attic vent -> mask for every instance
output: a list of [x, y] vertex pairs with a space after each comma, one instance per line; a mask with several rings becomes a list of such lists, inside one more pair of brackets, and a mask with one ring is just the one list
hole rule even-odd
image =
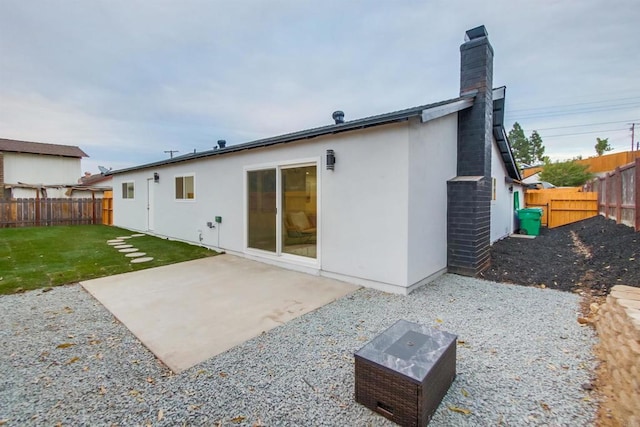
[[339, 124], [344, 123], [344, 112], [339, 110], [334, 112], [333, 111], [332, 118], [334, 119], [335, 123], [335, 124]]
[[219, 148], [225, 148], [226, 144], [226, 140], [218, 140], [217, 143]]

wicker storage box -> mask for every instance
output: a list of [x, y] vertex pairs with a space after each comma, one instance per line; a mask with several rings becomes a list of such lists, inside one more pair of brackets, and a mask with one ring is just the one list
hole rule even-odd
[[456, 344], [457, 336], [440, 330], [405, 321], [400, 320], [355, 353], [355, 400], [363, 405], [402, 426], [423, 426], [428, 424], [433, 414], [448, 390], [456, 375]]

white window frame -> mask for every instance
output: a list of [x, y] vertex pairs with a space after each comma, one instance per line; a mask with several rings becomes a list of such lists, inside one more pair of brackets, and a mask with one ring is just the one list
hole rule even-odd
[[[134, 200], [135, 198], [135, 181], [123, 181], [121, 184], [121, 198], [124, 200]], [[131, 185], [131, 190], [132, 196], [128, 198], [129, 184]], [[125, 194], [124, 186], [127, 185], [127, 190]]]
[[[195, 173], [187, 173], [183, 174], [178, 174], [174, 175], [174, 190], [173, 194], [175, 202], [191, 202], [195, 201], [197, 197], [196, 182], [196, 178]], [[186, 193], [184, 183], [184, 178], [186, 178], [190, 176], [193, 180], [193, 198], [189, 198], [185, 197], [179, 199], [176, 194], [177, 186], [177, 178], [183, 178], [183, 197]]]
[[[243, 172], [243, 228], [244, 240], [243, 244], [245, 253], [254, 256], [261, 258], [270, 259], [276, 262], [281, 261], [292, 264], [320, 269], [321, 263], [321, 217], [322, 213], [321, 204], [321, 184], [322, 176], [321, 172], [322, 162], [322, 157], [313, 157], [284, 161], [272, 162], [245, 166]], [[316, 259], [311, 259], [306, 257], [289, 254], [282, 252], [282, 221], [281, 217], [282, 207], [282, 201], [280, 196], [281, 186], [281, 170], [301, 166], [316, 166], [317, 176], [317, 216]], [[278, 196], [276, 200], [277, 217], [276, 224], [276, 252], [274, 253], [254, 248], [249, 247], [248, 242], [248, 172], [264, 170], [265, 169], [276, 169], [276, 187], [278, 192]]]

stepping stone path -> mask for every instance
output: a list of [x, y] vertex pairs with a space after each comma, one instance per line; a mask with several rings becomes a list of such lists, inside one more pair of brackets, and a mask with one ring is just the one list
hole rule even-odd
[[139, 263], [148, 262], [153, 260], [153, 257], [138, 257], [140, 258], [135, 258], [131, 260], [131, 263]]
[[131, 263], [142, 263], [151, 261], [155, 258], [147, 256], [145, 257], [146, 253], [141, 252], [136, 248], [134, 248], [132, 244], [127, 244], [126, 240], [137, 237], [142, 237], [146, 234], [134, 234], [130, 236], [121, 236], [116, 239], [111, 239], [107, 241], [107, 244], [117, 249], [127, 257], [131, 258]]
[[141, 257], [146, 255], [146, 253], [142, 252], [130, 252], [132, 253], [128, 253], [124, 256], [134, 258]]

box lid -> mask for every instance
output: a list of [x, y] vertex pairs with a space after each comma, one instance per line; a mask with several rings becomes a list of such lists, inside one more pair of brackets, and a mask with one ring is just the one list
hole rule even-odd
[[415, 382], [421, 383], [434, 365], [450, 345], [456, 341], [457, 336], [438, 329], [403, 320], [399, 320], [355, 353], [356, 356], [375, 363], [390, 370], [401, 374], [411, 379]]

